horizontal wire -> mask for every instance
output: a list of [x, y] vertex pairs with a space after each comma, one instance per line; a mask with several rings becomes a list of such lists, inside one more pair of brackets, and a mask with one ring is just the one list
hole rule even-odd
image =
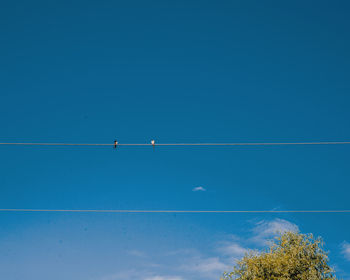
[[[149, 143], [117, 143], [116, 147], [117, 146], [266, 146], [289, 145], [339, 145], [350, 144], [350, 141], [339, 141], [335, 142], [329, 141], [327, 142], [272, 142], [250, 143], [157, 143], [153, 144]], [[115, 143], [34, 143], [26, 142], [28, 143], [21, 142], [15, 143], [17, 142], [4, 142], [0, 144], [1, 145], [26, 145], [31, 146], [29, 145], [42, 146], [115, 146]]]
[[0, 145], [29, 145], [46, 146], [112, 146], [115, 144], [105, 144], [81, 143], [0, 143]]
[[59, 212], [82, 213], [350, 213], [350, 210], [111, 210], [103, 209], [105, 210], [91, 209], [0, 209], [0, 212]]

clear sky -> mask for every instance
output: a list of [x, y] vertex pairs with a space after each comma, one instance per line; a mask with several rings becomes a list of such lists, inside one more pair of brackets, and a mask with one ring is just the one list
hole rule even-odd
[[[349, 141], [350, 99], [350, 36], [349, 1], [96, 1], [18, 1], [0, 2], [0, 142], [27, 142], [113, 143], [114, 138], [123, 143], [176, 142], [272, 142], [295, 141]], [[349, 167], [350, 146], [229, 147], [121, 147], [115, 151], [112, 147], [0, 147], [0, 208], [237, 210], [306, 209], [349, 209]], [[214, 280], [248, 249], [260, 248], [281, 228], [323, 236], [331, 261], [343, 279], [350, 279], [350, 214], [118, 214], [0, 213], [0, 278], [8, 280], [77, 280]]]

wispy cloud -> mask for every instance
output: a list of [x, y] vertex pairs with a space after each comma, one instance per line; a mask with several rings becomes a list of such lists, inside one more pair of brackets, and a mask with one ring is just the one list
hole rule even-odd
[[231, 242], [223, 242], [221, 246], [218, 248], [218, 252], [225, 256], [237, 258], [241, 258], [242, 257], [248, 252], [248, 248], [243, 247], [240, 243], [233, 241]]
[[345, 258], [350, 261], [350, 244], [348, 242], [344, 242], [342, 245], [342, 252]]
[[268, 242], [270, 240], [277, 235], [289, 231], [295, 232], [299, 232], [299, 229], [297, 225], [286, 220], [277, 218], [271, 221], [268, 221], [264, 220], [257, 223], [256, 224], [254, 229], [253, 230], [254, 235], [252, 239], [254, 241], [260, 245], [266, 245]]
[[182, 269], [192, 272], [194, 272], [198, 275], [202, 275], [206, 277], [214, 278], [214, 277], [218, 278], [225, 271], [229, 268], [229, 265], [220, 260], [218, 257], [211, 257], [207, 258], [200, 256], [196, 257], [186, 261], [186, 264], [182, 265]]
[[[286, 220], [280, 219], [275, 219], [271, 220], [263, 220], [254, 224], [252, 228], [245, 229], [250, 235], [238, 236], [230, 234], [220, 238], [221, 240], [208, 245], [209, 251], [202, 252], [195, 248], [182, 248], [162, 254], [156, 264], [150, 265], [150, 261], [155, 261], [153, 257], [158, 258], [151, 254], [146, 254], [142, 251], [136, 250], [127, 251], [129, 255], [139, 257], [139, 268], [137, 269], [122, 271], [116, 274], [108, 275], [97, 280], [131, 280], [135, 279], [144, 280], [186, 280], [190, 279], [197, 280], [206, 280], [219, 279], [225, 271], [230, 271], [238, 259], [242, 258], [248, 251], [255, 251], [262, 246], [266, 246], [269, 240], [278, 234], [288, 231], [299, 231], [298, 226]], [[350, 260], [350, 244], [345, 242], [342, 246], [344, 256]]]
[[200, 186], [196, 187], [191, 190], [195, 192], [202, 191], [206, 191], [206, 189], [204, 187]]

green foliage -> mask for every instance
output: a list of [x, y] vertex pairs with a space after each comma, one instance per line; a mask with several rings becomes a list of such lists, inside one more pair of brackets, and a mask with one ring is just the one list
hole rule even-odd
[[323, 249], [323, 244], [320, 238], [314, 239], [312, 235], [307, 235], [298, 233], [288, 232], [278, 236], [267, 252], [257, 253], [252, 252], [246, 255], [237, 263], [232, 272], [225, 273], [222, 280], [309, 280], [335, 280], [336, 277], [328, 263], [327, 253]]

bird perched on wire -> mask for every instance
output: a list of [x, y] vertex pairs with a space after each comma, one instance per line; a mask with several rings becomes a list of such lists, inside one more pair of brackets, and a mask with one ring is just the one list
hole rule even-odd
[[151, 140], [151, 144], [154, 148], [155, 146], [155, 141], [153, 140]]

